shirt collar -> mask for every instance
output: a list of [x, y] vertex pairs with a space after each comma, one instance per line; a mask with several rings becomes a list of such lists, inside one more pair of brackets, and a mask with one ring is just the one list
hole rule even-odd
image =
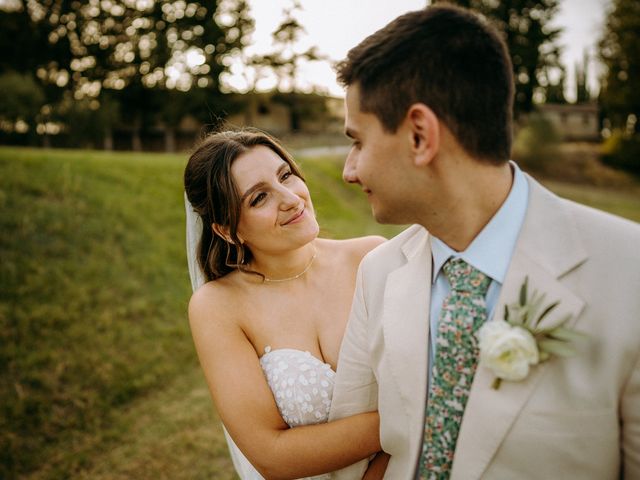
[[445, 262], [451, 257], [459, 257], [494, 280], [501, 284], [503, 283], [519, 233], [526, 213], [528, 201], [528, 183], [522, 172], [514, 162], [510, 162], [513, 173], [513, 183], [508, 196], [500, 208], [464, 252], [457, 252], [436, 237], [431, 237], [431, 248], [433, 261], [432, 282], [435, 282], [436, 278]]

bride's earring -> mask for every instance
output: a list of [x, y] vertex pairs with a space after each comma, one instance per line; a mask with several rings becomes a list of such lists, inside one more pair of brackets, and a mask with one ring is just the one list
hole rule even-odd
[[[227, 251], [226, 255], [225, 264], [230, 268], [240, 268], [243, 264], [245, 257], [245, 252], [243, 244], [239, 245], [234, 244], [230, 242], [227, 242]], [[232, 248], [235, 249], [236, 263], [232, 263], [230, 258], [232, 250]]]
[[243, 243], [242, 243], [238, 246], [237, 244], [236, 247], [237, 251], [236, 255], [238, 265], [243, 265], [245, 260], [245, 248]]
[[232, 244], [228, 242], [226, 244], [226, 250], [227, 250], [226, 254], [225, 265], [230, 268], [235, 268], [238, 266], [232, 264], [230, 259]]
[[209, 265], [210, 258], [213, 247], [214, 240], [215, 238], [215, 234], [211, 239], [207, 252], [205, 263], [207, 265]]

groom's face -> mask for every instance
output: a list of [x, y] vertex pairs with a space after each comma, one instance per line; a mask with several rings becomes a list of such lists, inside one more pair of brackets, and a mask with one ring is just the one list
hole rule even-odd
[[397, 224], [411, 223], [412, 219], [408, 217], [407, 200], [408, 161], [410, 157], [408, 147], [410, 137], [402, 124], [395, 133], [388, 133], [374, 114], [362, 112], [360, 108], [360, 90], [358, 85], [350, 85], [347, 90], [345, 102], [346, 109], [345, 134], [354, 141], [344, 165], [343, 178], [346, 182], [360, 185], [367, 197], [371, 206], [373, 215], [378, 222]]

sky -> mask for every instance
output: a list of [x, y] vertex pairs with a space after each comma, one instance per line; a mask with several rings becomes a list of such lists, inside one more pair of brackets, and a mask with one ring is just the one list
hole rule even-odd
[[[314, 45], [332, 60], [337, 61], [345, 57], [348, 50], [369, 35], [403, 13], [425, 7], [426, 0], [369, 0], [365, 2], [353, 0], [300, 0], [303, 10], [296, 16], [307, 31], [297, 48], [302, 51]], [[560, 0], [560, 9], [554, 20], [554, 26], [562, 27], [563, 31], [558, 42], [563, 48], [562, 61], [567, 70], [567, 96], [570, 100], [575, 98], [574, 75], [576, 62], [581, 64], [585, 50], [591, 55], [588, 72], [588, 85], [593, 93], [597, 92], [597, 78], [601, 70], [595, 59], [596, 47], [610, 0]], [[267, 53], [272, 49], [271, 34], [282, 19], [283, 8], [291, 5], [291, 0], [249, 0], [252, 15], [256, 23], [250, 53]], [[306, 88], [316, 85], [328, 93], [338, 96], [344, 96], [343, 89], [335, 81], [335, 75], [329, 62], [314, 62], [303, 67], [300, 72], [302, 86]], [[236, 74], [226, 80], [240, 90], [246, 83], [241, 74], [242, 68], [239, 63], [232, 67]], [[263, 89], [273, 88], [275, 82], [273, 78], [263, 78], [257, 85]]]

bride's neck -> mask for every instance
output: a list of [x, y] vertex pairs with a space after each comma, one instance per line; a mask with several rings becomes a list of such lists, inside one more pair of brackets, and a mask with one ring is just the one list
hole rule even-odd
[[310, 265], [313, 261], [317, 253], [315, 242], [311, 242], [297, 249], [277, 254], [258, 252], [254, 253], [253, 258], [249, 265], [249, 269], [264, 275], [266, 279], [276, 280], [288, 279], [304, 272]]

